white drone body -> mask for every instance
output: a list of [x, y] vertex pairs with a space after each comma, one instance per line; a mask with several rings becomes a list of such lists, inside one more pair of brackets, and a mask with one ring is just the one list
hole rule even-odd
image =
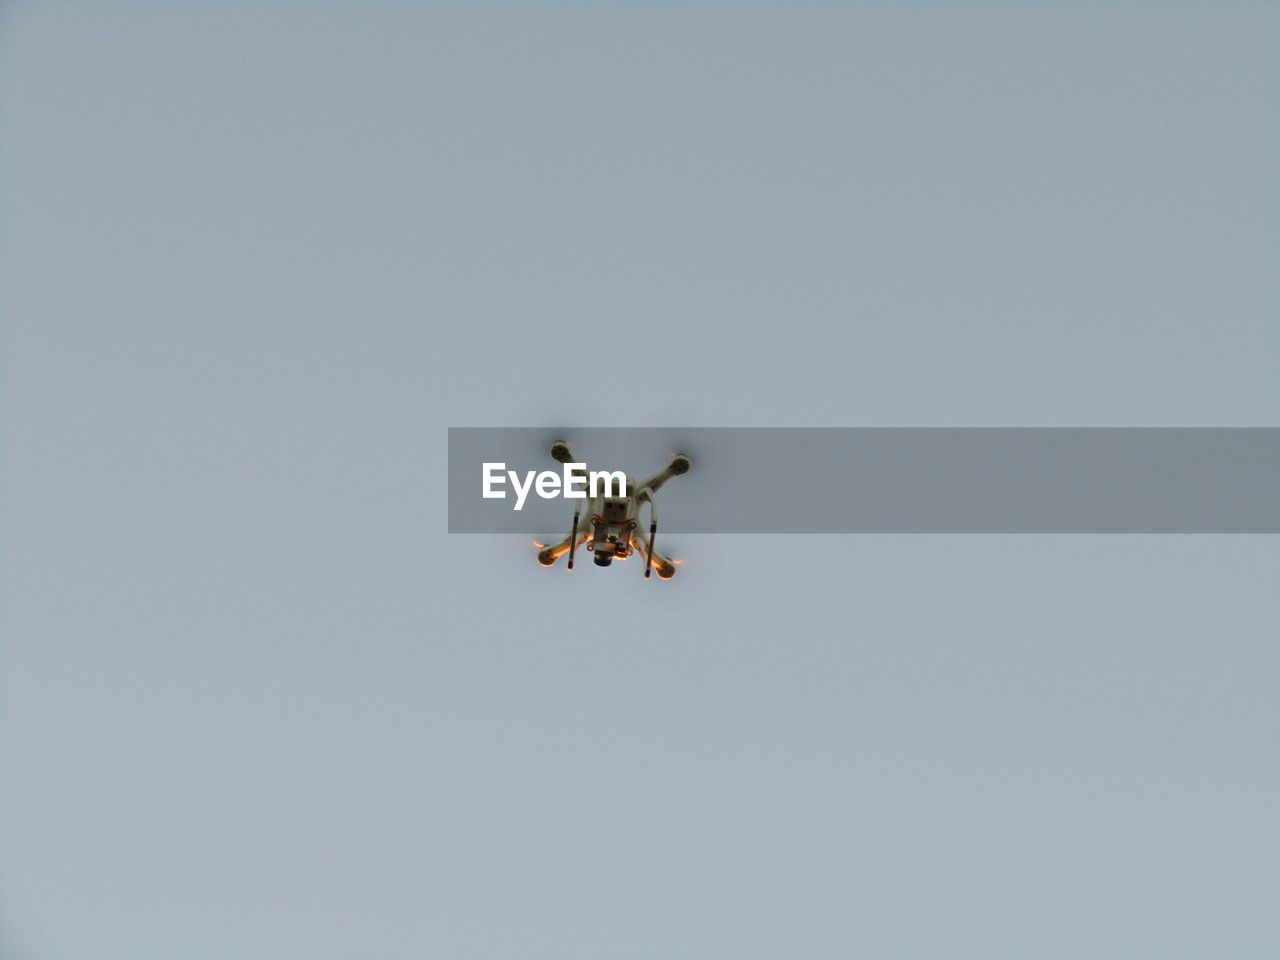
[[[567, 566], [572, 571], [576, 549], [581, 546], [592, 552], [597, 566], [609, 566], [614, 559], [625, 560], [634, 553], [645, 558], [644, 577], [649, 578], [651, 570], [655, 570], [661, 579], [669, 579], [675, 575], [677, 565], [654, 549], [657, 520], [655, 493], [672, 477], [686, 473], [691, 465], [688, 457], [678, 454], [664, 470], [638, 484], [628, 476], [623, 496], [590, 496], [585, 500], [588, 523], [580, 526], [581, 506], [575, 508], [571, 533], [558, 543], [542, 548], [537, 559], [544, 566], [551, 566], [565, 553], [569, 554]], [[573, 464], [572, 475], [585, 485], [587, 472], [584, 464], [574, 458], [567, 443], [560, 441], [551, 446], [551, 457], [562, 464]], [[649, 503], [650, 521], [648, 536], [640, 530], [640, 507], [645, 500]]]

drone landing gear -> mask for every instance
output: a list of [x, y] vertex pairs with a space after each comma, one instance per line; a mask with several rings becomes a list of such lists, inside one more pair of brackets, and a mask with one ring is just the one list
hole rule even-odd
[[665, 580], [671, 579], [676, 574], [676, 566], [673, 561], [656, 551], [653, 540], [640, 531], [633, 533], [632, 545], [638, 554], [647, 558], [645, 568], [645, 578], [648, 578], [651, 570], [656, 571], [659, 578]]

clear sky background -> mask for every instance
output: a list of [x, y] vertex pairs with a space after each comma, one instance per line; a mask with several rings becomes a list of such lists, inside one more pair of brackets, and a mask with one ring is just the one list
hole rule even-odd
[[636, 567], [540, 570], [524, 538], [446, 535], [445, 444], [447, 426], [1276, 426], [1279, 412], [1277, 6], [1273, 4], [7, 4], [0, 10], [5, 520], [0, 952], [17, 960], [618, 957], [1271, 958], [1280, 953], [1279, 548], [1275, 537], [682, 537], [665, 544], [687, 561], [676, 581], [644, 584]]

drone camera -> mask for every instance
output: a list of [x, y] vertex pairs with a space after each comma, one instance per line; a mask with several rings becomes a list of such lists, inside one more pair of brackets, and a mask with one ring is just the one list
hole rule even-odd
[[610, 565], [615, 557], [620, 555], [619, 542], [615, 530], [609, 530], [601, 524], [597, 526], [597, 536], [591, 548], [594, 555], [594, 561], [596, 565], [606, 567]]

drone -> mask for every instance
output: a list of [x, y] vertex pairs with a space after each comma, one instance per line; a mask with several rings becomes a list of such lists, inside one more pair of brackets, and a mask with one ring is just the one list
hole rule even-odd
[[[678, 454], [665, 469], [639, 484], [627, 476], [620, 496], [608, 495], [619, 491], [606, 489], [585, 499], [588, 523], [580, 527], [582, 504], [576, 505], [570, 534], [558, 543], [543, 547], [538, 554], [538, 563], [549, 568], [562, 556], [568, 552], [567, 569], [573, 570], [576, 549], [581, 546], [592, 553], [596, 566], [607, 567], [615, 560], [624, 560], [636, 553], [645, 558], [644, 578], [649, 579], [651, 571], [656, 570], [660, 579], [667, 580], [675, 575], [677, 564], [655, 550], [657, 519], [655, 493], [671, 478], [688, 472], [692, 463], [686, 455]], [[562, 464], [572, 465], [572, 475], [583, 483], [586, 479], [585, 464], [575, 460], [566, 442], [558, 441], [551, 446], [551, 458]], [[649, 504], [649, 531], [647, 536], [639, 529], [641, 502]]]

